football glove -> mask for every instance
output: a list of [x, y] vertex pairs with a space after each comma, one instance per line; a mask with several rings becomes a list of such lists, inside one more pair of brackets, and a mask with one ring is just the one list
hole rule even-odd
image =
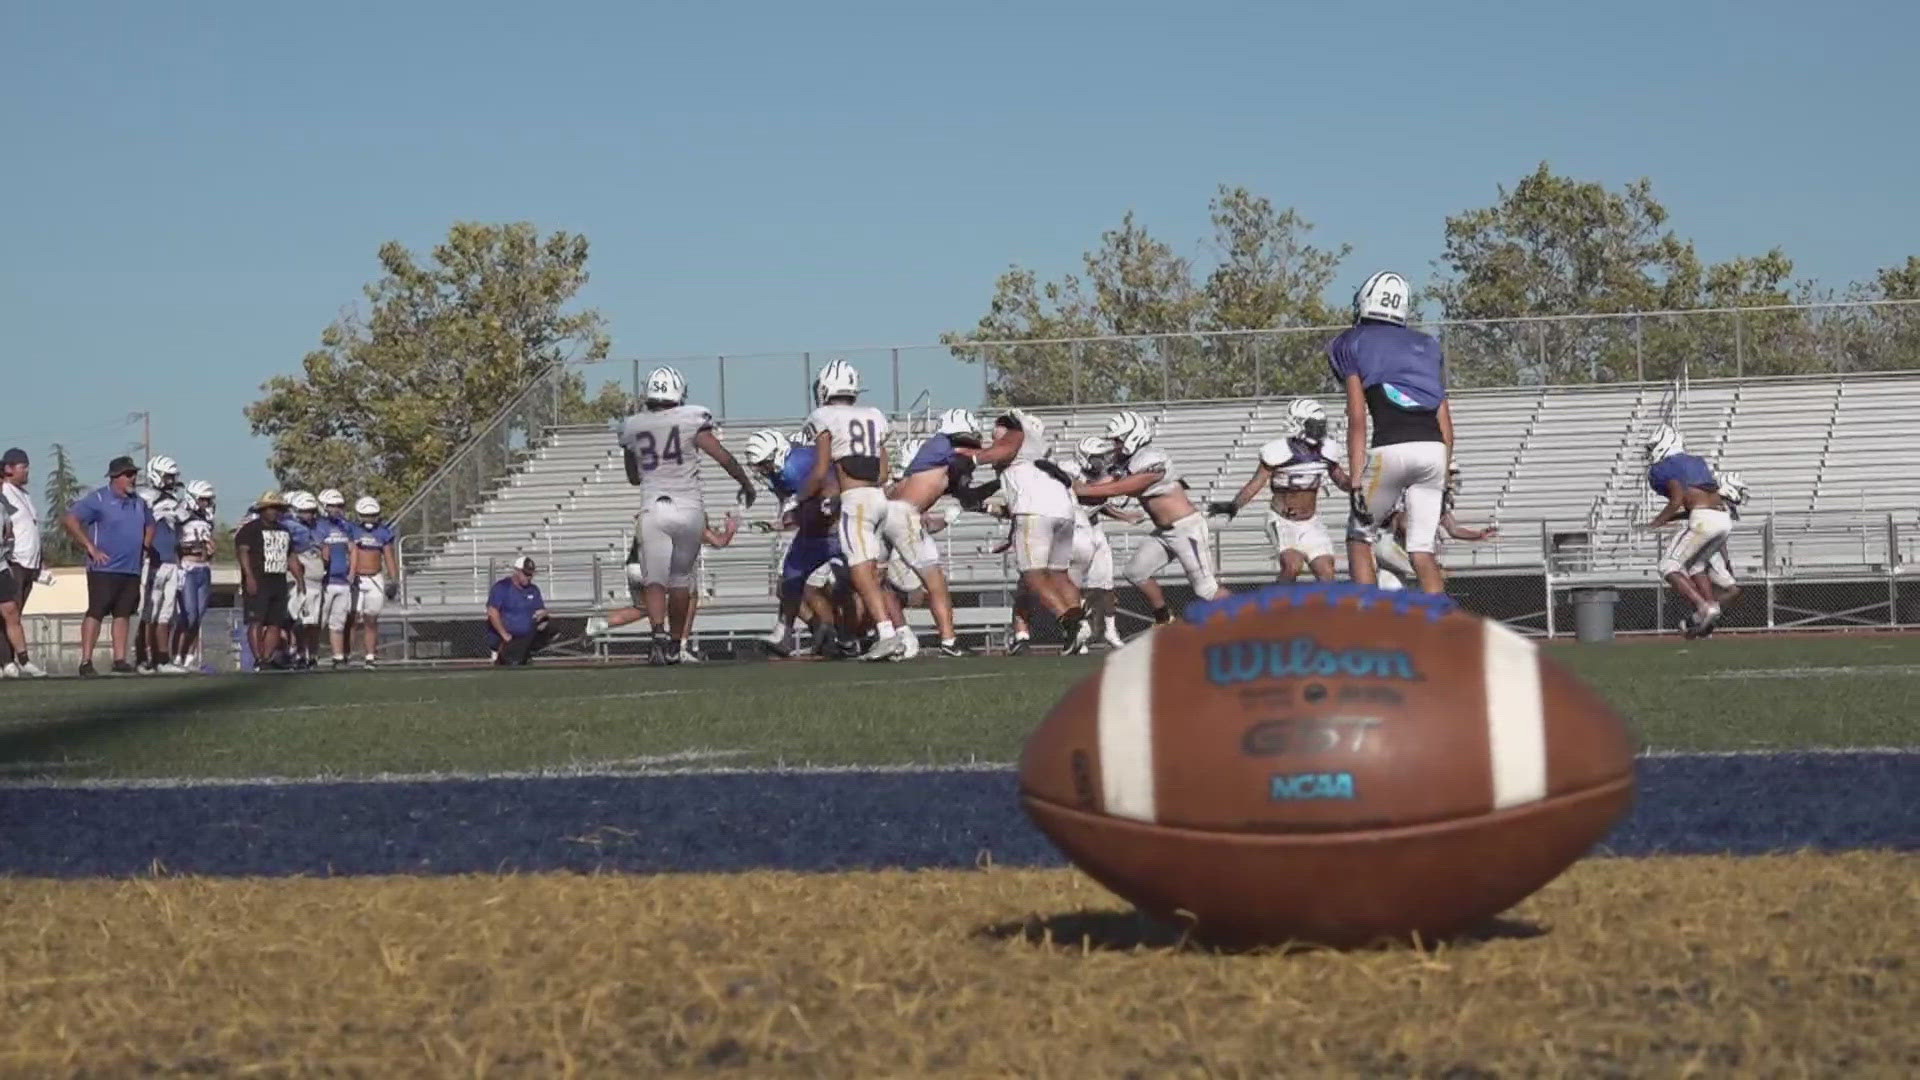
[[398, 598], [400, 591], [400, 585], [396, 582], [390, 582], [385, 585], [385, 595], [387, 600], [394, 601]]
[[743, 509], [749, 509], [753, 506], [756, 499], [756, 490], [751, 484], [740, 486], [737, 502]]
[[1234, 501], [1213, 501], [1208, 504], [1208, 515], [1213, 516], [1223, 516], [1231, 520], [1236, 517], [1239, 507]]

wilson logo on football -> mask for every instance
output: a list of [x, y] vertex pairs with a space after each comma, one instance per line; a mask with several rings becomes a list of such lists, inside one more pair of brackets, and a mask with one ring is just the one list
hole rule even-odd
[[1208, 645], [1205, 650], [1207, 677], [1214, 685], [1223, 686], [1259, 680], [1339, 676], [1414, 681], [1423, 678], [1406, 651], [1363, 648], [1327, 649], [1310, 635], [1276, 640], [1242, 640]]

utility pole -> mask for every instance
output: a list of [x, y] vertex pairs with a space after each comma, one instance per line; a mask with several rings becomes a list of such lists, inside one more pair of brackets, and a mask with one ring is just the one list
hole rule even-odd
[[151, 438], [151, 411], [142, 410], [133, 412], [128, 414], [127, 421], [131, 422], [137, 418], [142, 422], [142, 444], [143, 454], [142, 465], [152, 459]]

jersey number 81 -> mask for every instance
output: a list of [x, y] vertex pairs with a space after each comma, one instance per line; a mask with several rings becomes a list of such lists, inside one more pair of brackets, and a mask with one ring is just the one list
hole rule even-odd
[[849, 454], [855, 456], [874, 456], [878, 454], [879, 442], [874, 421], [867, 421], [850, 423], [848, 432]]

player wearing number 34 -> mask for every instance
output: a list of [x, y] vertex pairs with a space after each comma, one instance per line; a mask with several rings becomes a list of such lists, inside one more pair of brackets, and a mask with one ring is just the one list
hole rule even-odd
[[[746, 471], [716, 437], [711, 411], [686, 402], [687, 388], [683, 375], [669, 366], [652, 370], [645, 385], [643, 410], [616, 424], [629, 482], [641, 489], [641, 509], [635, 521], [643, 601], [653, 634], [650, 662], [657, 664], [678, 662], [678, 642], [684, 639], [690, 615], [693, 579], [707, 524], [698, 465], [701, 453], [711, 458], [739, 484], [739, 503], [751, 507], [756, 491]], [[605, 625], [618, 626], [641, 616], [636, 609], [619, 609], [608, 614]]]

